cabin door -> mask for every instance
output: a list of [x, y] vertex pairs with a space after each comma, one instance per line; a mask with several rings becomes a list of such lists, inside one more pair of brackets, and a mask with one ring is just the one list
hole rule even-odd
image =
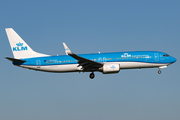
[[155, 61], [158, 61], [159, 59], [159, 54], [157, 53], [153, 54], [155, 55]]
[[39, 59], [37, 60], [36, 61], [37, 68], [40, 68], [41, 66], [41, 61]]

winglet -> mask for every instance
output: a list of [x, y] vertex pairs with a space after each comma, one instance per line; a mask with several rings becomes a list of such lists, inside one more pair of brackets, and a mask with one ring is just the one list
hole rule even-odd
[[63, 42], [63, 47], [64, 45], [66, 55], [73, 54], [66, 44]]

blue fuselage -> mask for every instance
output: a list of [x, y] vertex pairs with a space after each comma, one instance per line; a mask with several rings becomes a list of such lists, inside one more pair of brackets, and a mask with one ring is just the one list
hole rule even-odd
[[[175, 58], [170, 56], [167, 54], [162, 52], [152, 51], [135, 51], [131, 52], [121, 52], [107, 53], [83, 54], [78, 54], [78, 56], [97, 62], [102, 63], [116, 63], [120, 64], [121, 68], [122, 69], [141, 68], [158, 67], [168, 65], [173, 63], [177, 60]], [[58, 72], [58, 69], [59, 69], [59, 73], [64, 71], [61, 69], [62, 68], [57, 68], [65, 65], [76, 65], [77, 68], [78, 64], [78, 60], [77, 60], [72, 57], [68, 55], [61, 55], [57, 56], [39, 57], [34, 58], [22, 59], [28, 61], [24, 63], [18, 63], [14, 62], [15, 65], [19, 65], [26, 68], [35, 69], [34, 67], [35, 67], [39, 70], [44, 71], [52, 71], [47, 69], [47, 66], [56, 68], [55, 72]], [[80, 71], [79, 69], [75, 69], [73, 66], [72, 71], [70, 68], [66, 70], [64, 72], [68, 72], [76, 71]], [[45, 67], [46, 65], [46, 68], [43, 68], [43, 66]]]

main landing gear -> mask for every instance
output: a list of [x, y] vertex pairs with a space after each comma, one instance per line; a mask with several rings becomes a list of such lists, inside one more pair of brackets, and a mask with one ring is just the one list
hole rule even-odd
[[89, 76], [92, 80], [95, 76], [96, 75], [92, 72]]

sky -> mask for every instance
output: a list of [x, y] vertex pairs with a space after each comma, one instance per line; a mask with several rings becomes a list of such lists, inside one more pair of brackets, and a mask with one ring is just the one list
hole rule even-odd
[[[179, 51], [180, 53], [180, 0], [130, 0], [126, 1], [122, 0], [53, 0], [33, 0], [29, 1], [21, 0], [1, 0], [0, 9], [0, 38], [1, 44], [0, 59], [1, 63], [0, 72], [0, 119], [3, 120], [79, 120], [157, 120], [180, 120], [180, 81], [179, 70], [180, 66], [179, 62], [180, 58]], [[49, 73], [23, 69], [12, 65], [10, 61], [7, 60], [3, 57], [13, 57], [7, 37], [5, 32], [5, 28], [13, 28], [28, 44], [35, 51], [51, 55], [65, 55], [64, 48], [62, 44], [64, 41], [74, 53], [81, 54], [85, 53], [110, 52], [137, 51], [159, 51], [167, 53], [177, 59], [177, 62], [162, 70], [160, 75], [157, 73], [159, 68], [125, 70], [121, 70], [118, 74], [108, 74], [104, 75], [96, 71], [94, 80], [89, 79], [89, 73]]]

